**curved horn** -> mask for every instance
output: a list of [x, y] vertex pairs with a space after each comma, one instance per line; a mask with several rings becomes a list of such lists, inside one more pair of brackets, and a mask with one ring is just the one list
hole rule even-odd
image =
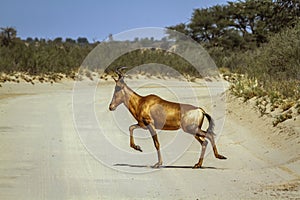
[[117, 74], [119, 79], [125, 76], [124, 75], [122, 72], [119, 71], [125, 69], [128, 67], [122, 66], [124, 67], [119, 67], [115, 69], [115, 73]]

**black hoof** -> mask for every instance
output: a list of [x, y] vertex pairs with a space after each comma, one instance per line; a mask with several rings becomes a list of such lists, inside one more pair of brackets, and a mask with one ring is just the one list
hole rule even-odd
[[132, 148], [138, 151], [142, 152], [142, 150], [140, 146], [139, 145], [130, 146], [132, 147]]
[[228, 159], [226, 157], [222, 155], [218, 155], [218, 157], [216, 158], [221, 159]]
[[197, 169], [201, 168], [201, 165], [197, 164], [196, 163], [193, 167], [193, 169]]
[[136, 145], [135, 150], [142, 152], [142, 150], [140, 146], [138, 145]]
[[152, 168], [160, 168], [162, 165], [162, 163], [157, 163], [153, 165]]

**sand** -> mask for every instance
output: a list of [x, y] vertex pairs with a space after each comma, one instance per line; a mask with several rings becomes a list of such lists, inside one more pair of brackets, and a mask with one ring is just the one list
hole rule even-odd
[[[58, 83], [37, 83], [33, 85], [29, 83], [4, 83], [0, 89], [0, 199], [282, 199], [286, 198], [295, 199], [300, 198], [300, 149], [299, 116], [273, 127], [272, 120], [266, 116], [261, 117], [251, 103], [244, 103], [239, 99], [229, 95], [221, 97], [226, 105], [224, 125], [216, 143], [220, 153], [226, 156], [228, 160], [218, 160], [210, 153], [205, 157], [203, 168], [195, 170], [190, 168], [198, 161], [200, 146], [193, 137], [180, 131], [176, 132], [159, 131], [159, 138], [161, 142], [164, 167], [155, 171], [150, 166], [156, 162], [156, 158], [153, 143], [147, 132], [142, 130], [135, 132], [136, 142], [144, 149], [142, 153], [135, 151], [129, 147], [128, 126], [134, 122], [122, 104], [115, 112], [109, 112], [108, 107], [114, 86], [112, 81], [103, 81], [99, 83], [88, 81], [76, 90], [78, 96], [87, 94], [88, 88], [95, 88], [95, 96], [77, 103], [83, 107], [74, 107], [73, 81], [65, 81]], [[167, 99], [176, 100], [175, 89], [180, 87], [181, 83], [173, 80], [153, 79], [149, 80], [140, 78], [140, 82], [129, 80], [127, 84], [142, 94], [153, 93], [161, 95]], [[195, 90], [201, 104], [207, 111], [212, 112], [211, 100], [203, 82], [191, 84]], [[183, 86], [179, 93], [181, 101], [192, 101], [191, 93]], [[84, 117], [92, 112], [98, 121]], [[166, 81], [172, 85], [171, 90], [166, 90]], [[145, 82], [143, 88], [138, 85]], [[99, 127], [93, 127], [96, 121]], [[89, 110], [91, 106], [96, 109]], [[97, 132], [100, 126], [101, 132]]]

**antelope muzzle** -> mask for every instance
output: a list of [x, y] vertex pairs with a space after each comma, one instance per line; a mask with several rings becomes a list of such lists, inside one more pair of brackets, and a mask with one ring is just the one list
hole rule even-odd
[[109, 105], [109, 110], [112, 111], [114, 111], [116, 108], [117, 107], [112, 104]]

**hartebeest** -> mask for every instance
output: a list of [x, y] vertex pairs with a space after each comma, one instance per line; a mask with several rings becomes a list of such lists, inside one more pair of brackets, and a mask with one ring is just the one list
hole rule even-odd
[[[132, 125], [129, 127], [130, 137], [130, 147], [131, 147], [138, 151], [142, 151], [141, 147], [135, 144], [133, 136], [133, 129], [141, 128], [149, 130], [153, 139], [154, 144], [157, 151], [158, 161], [153, 167], [157, 168], [162, 165], [162, 159], [160, 151], [160, 146], [157, 135], [156, 129], [167, 130], [177, 130], [181, 128], [185, 132], [192, 134], [200, 142], [202, 149], [198, 163], [195, 164], [193, 168], [200, 168], [202, 165], [207, 143], [206, 137], [211, 142], [215, 157], [219, 159], [227, 159], [218, 153], [215, 142], [213, 130], [214, 126], [214, 122], [210, 115], [205, 112], [202, 108], [187, 104], [177, 103], [167, 101], [153, 94], [145, 96], [141, 96], [128, 87], [124, 81], [124, 77], [120, 70], [126, 68], [124, 67], [115, 69], [116, 74], [118, 75], [118, 79], [113, 78], [116, 84], [112, 100], [109, 106], [109, 111], [114, 111], [119, 105], [123, 103], [137, 121], [137, 124]], [[205, 116], [209, 122], [209, 126], [206, 131], [200, 130]]]

